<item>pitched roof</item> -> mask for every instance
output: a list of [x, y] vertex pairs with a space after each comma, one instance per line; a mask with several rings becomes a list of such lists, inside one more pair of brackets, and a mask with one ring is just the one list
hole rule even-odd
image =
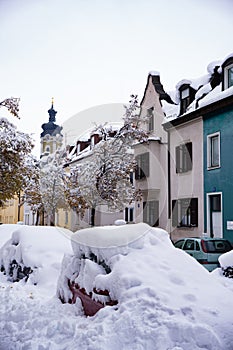
[[[178, 125], [181, 121], [171, 122], [175, 119], [187, 120], [187, 117], [183, 118], [182, 117], [190, 114], [195, 115], [197, 110], [199, 115], [204, 112], [204, 106], [210, 105], [217, 101], [222, 100], [231, 95], [233, 95], [233, 88], [231, 87], [222, 92], [223, 72], [222, 68], [229, 60], [233, 60], [233, 53], [229, 55], [223, 60], [211, 62], [207, 67], [207, 74], [201, 77], [193, 79], [184, 79], [177, 83], [176, 90], [171, 93], [170, 94], [177, 103], [177, 106], [172, 105], [163, 101], [162, 102], [162, 108], [165, 114], [167, 122]], [[190, 86], [194, 92], [194, 97], [184, 113], [180, 114], [180, 89], [185, 85]]]
[[153, 72], [155, 71], [148, 73], [147, 83], [145, 88], [143, 97], [141, 102], [141, 106], [143, 104], [149, 84], [150, 78], [152, 79], [152, 83], [154, 87], [156, 92], [159, 94], [160, 100], [160, 101], [164, 100], [171, 104], [175, 104], [172, 99], [170, 95], [166, 93], [160, 80], [160, 77], [159, 72]]

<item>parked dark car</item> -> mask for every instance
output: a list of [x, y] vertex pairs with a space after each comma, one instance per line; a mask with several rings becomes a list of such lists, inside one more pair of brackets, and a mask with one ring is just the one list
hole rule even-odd
[[174, 245], [175, 247], [183, 250], [193, 257], [209, 271], [211, 271], [220, 266], [218, 259], [220, 255], [229, 251], [232, 249], [231, 243], [227, 240], [219, 238], [213, 238], [206, 237], [202, 238], [184, 238], [177, 241]]

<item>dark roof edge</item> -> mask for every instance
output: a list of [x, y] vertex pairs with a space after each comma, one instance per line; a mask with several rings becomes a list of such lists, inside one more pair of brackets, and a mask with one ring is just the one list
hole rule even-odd
[[147, 89], [149, 84], [149, 80], [151, 75], [149, 74], [147, 78], [147, 81], [143, 96], [143, 97], [140, 103], [140, 105], [141, 107], [143, 103], [145, 98]]
[[233, 95], [231, 95], [219, 100], [218, 100], [210, 104], [200, 108], [182, 116], [167, 122], [163, 124], [163, 127], [166, 131], [174, 127], [193, 120], [199, 117], [205, 116], [207, 114], [229, 106], [232, 105], [233, 108]]

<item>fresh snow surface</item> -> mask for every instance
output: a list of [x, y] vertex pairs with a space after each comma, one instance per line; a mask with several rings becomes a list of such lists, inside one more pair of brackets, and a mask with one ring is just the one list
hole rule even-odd
[[[174, 247], [165, 231], [140, 224], [118, 226], [116, 231], [127, 228], [125, 235], [130, 237], [127, 251], [122, 251], [117, 245], [110, 255], [105, 252], [109, 249], [98, 246], [89, 248], [97, 254], [105, 257], [105, 262], [111, 267], [111, 273], [105, 274], [102, 267], [87, 258], [86, 274], [79, 277], [90, 290], [94, 287], [109, 290], [112, 297], [118, 300], [117, 310], [109, 306], [102, 309], [93, 317], [84, 317], [79, 299], [78, 298], [75, 305], [62, 304], [54, 292], [59, 274], [58, 267], [63, 275], [79, 268], [80, 260], [70, 249], [70, 231], [62, 232], [59, 228], [12, 226], [13, 239], [18, 239], [27, 250], [26, 255], [31, 264], [39, 260], [41, 264], [41, 272], [52, 279], [49, 287], [46, 279], [35, 285], [29, 280], [26, 284], [23, 280], [17, 283], [10, 283], [5, 275], [0, 274], [0, 350], [60, 350], [71, 349], [94, 350], [233, 350], [233, 314], [233, 290], [224, 283], [225, 279], [218, 272], [210, 273], [185, 252]], [[58, 288], [65, 288], [67, 280], [59, 278]], [[115, 230], [108, 228], [105, 235], [110, 235]], [[55, 267], [53, 271], [46, 270], [48, 264]], [[131, 241], [131, 234], [134, 229], [136, 238]], [[99, 228], [92, 228], [94, 234], [98, 235]], [[6, 225], [1, 225], [0, 236]], [[65, 254], [62, 266], [62, 250]], [[83, 250], [88, 248], [82, 241]], [[87, 236], [86, 244], [90, 241]], [[78, 245], [77, 241], [72, 244]]]
[[208, 95], [203, 98], [199, 103], [199, 107], [203, 107], [225, 98], [233, 95], [233, 87], [231, 87], [223, 91], [221, 90], [221, 86], [219, 85], [216, 87], [210, 93], [209, 91]]
[[231, 265], [233, 268], [233, 250], [231, 251], [230, 251], [221, 255], [219, 258], [219, 262], [222, 268], [230, 267]]
[[160, 72], [159, 71], [151, 70], [153, 71], [149, 71], [148, 75], [155, 76], [160, 76]]

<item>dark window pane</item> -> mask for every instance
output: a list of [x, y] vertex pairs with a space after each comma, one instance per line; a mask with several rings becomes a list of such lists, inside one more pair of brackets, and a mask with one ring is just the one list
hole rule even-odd
[[233, 67], [230, 67], [228, 70], [228, 87], [229, 87], [233, 86]]
[[185, 250], [194, 250], [194, 241], [192, 240], [188, 240], [185, 242], [184, 249]]
[[159, 225], [159, 202], [157, 201], [149, 201], [143, 203], [143, 221], [151, 226], [153, 226], [154, 227]]
[[173, 227], [177, 227], [178, 225], [178, 201], [176, 200], [172, 200], [172, 225]]
[[183, 245], [184, 241], [185, 240], [181, 240], [177, 241], [174, 245], [176, 248], [180, 248], [181, 249]]
[[211, 211], [214, 212], [220, 212], [221, 210], [221, 195], [213, 195], [210, 197], [211, 201]]

